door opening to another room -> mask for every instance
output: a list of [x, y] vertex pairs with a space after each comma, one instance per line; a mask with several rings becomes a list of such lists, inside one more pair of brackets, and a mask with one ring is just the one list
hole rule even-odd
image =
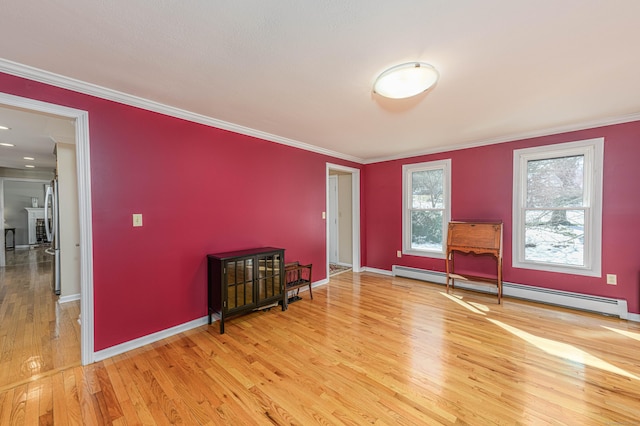
[[355, 273], [360, 271], [359, 198], [359, 170], [342, 166], [327, 164], [327, 276], [333, 275], [353, 269]]

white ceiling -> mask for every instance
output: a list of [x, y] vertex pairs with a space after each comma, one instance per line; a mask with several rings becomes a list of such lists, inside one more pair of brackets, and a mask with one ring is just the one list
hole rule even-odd
[[[57, 142], [75, 144], [75, 121], [43, 113], [37, 113], [17, 108], [7, 107], [0, 107], [0, 126], [10, 127], [10, 130], [0, 130], [0, 143], [9, 143], [16, 146], [12, 147], [0, 146], [0, 167], [20, 169], [26, 170], [26, 165], [32, 165], [36, 171], [53, 171], [57, 165], [54, 153], [54, 147]], [[24, 157], [31, 157], [35, 160], [25, 160]]]
[[[640, 23], [640, 0], [353, 0], [346, 1], [262, 0], [225, 1], [195, 0], [184, 2], [164, 0], [63, 0], [40, 2], [2, 0], [0, 19], [0, 58], [124, 93], [303, 144], [307, 144], [365, 162], [489, 143], [640, 118]], [[371, 86], [377, 75], [390, 66], [409, 61], [423, 61], [436, 66], [442, 78], [431, 91], [408, 100], [388, 100], [372, 94]]]

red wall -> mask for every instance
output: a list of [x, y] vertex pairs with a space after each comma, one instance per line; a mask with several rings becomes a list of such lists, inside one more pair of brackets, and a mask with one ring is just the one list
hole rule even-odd
[[[640, 313], [640, 177], [640, 122], [629, 123], [512, 142], [367, 165], [364, 174], [364, 203], [366, 235], [366, 266], [389, 271], [394, 264], [444, 272], [444, 260], [411, 256], [396, 257], [396, 251], [402, 249], [402, 165], [448, 158], [452, 159], [452, 220], [490, 220], [501, 219], [504, 223], [504, 281], [622, 299], [627, 299], [629, 312]], [[511, 268], [513, 150], [522, 148], [588, 139], [605, 137], [604, 158], [604, 198], [603, 209], [602, 278], [597, 278]], [[607, 273], [618, 275], [618, 286], [606, 285]]]
[[[314, 281], [326, 278], [325, 222], [320, 214], [325, 210], [326, 161], [357, 168], [361, 166], [334, 158], [194, 123], [0, 73], [0, 91], [7, 93], [89, 111], [94, 259], [95, 351], [203, 317], [207, 314], [206, 295], [206, 253], [262, 246], [284, 247], [286, 259], [314, 263]], [[144, 227], [132, 228], [132, 213], [142, 213]]]
[[[285, 247], [287, 259], [323, 265], [314, 270], [314, 280], [325, 279], [325, 222], [320, 217], [325, 208], [326, 161], [362, 169], [362, 265], [387, 270], [394, 264], [444, 271], [444, 260], [405, 256], [400, 260], [394, 255], [401, 247], [402, 164], [446, 158], [452, 158], [452, 210], [454, 219], [502, 219], [505, 224], [505, 260], [504, 277], [506, 281], [627, 299], [631, 312], [639, 313], [640, 258], [638, 254], [640, 205], [640, 168], [636, 164], [640, 154], [640, 122], [602, 128], [364, 166], [190, 122], [0, 73], [0, 92], [7, 93], [89, 111], [90, 133], [94, 258], [95, 351], [206, 316], [206, 253], [268, 245]], [[618, 286], [606, 286], [605, 279], [513, 269], [511, 265], [511, 196], [512, 149], [592, 138], [605, 136], [603, 272], [618, 274]], [[143, 228], [133, 228], [131, 214], [143, 213]]]

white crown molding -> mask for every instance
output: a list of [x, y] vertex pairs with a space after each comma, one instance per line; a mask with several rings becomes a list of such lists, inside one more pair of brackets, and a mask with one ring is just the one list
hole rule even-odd
[[20, 77], [108, 100], [201, 124], [285, 145], [361, 164], [365, 161], [360, 158], [326, 149], [302, 142], [209, 117], [128, 94], [39, 69], [0, 58], [0, 72]]
[[538, 137], [636, 121], [640, 121], [640, 112], [621, 116], [595, 120], [522, 133], [513, 134], [450, 146], [443, 146], [390, 156], [365, 159], [341, 153], [291, 139], [209, 117], [103, 87], [0, 58], [0, 72], [20, 77], [112, 101], [205, 125], [293, 147], [320, 154], [353, 162], [359, 164], [370, 164], [387, 161], [397, 160], [488, 145], [503, 143]]
[[640, 121], [640, 113], [634, 113], [616, 117], [612, 117], [550, 128], [528, 132], [507, 135], [494, 138], [485, 139], [473, 142], [444, 147], [438, 147], [425, 150], [385, 157], [380, 157], [364, 160], [362, 164], [370, 164], [380, 162], [411, 158], [426, 155], [465, 149], [483, 146], [517, 141], [527, 139], [577, 131], [618, 124], [636, 121]]

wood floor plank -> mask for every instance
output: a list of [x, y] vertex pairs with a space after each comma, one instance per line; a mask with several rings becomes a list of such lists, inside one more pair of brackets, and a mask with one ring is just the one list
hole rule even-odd
[[13, 397], [11, 403], [12, 404], [10, 412], [9, 421], [7, 424], [13, 424], [17, 425], [24, 424], [30, 424], [26, 422], [26, 404], [28, 396], [27, 391], [28, 385], [24, 384], [16, 387], [13, 391]]
[[52, 387], [52, 393], [51, 397], [52, 405], [52, 420], [51, 424], [65, 426], [69, 424], [69, 420], [67, 414], [66, 398], [62, 397], [65, 391], [62, 374], [57, 374], [51, 377]]
[[[134, 375], [133, 365], [134, 363], [129, 356], [136, 356], [132, 354], [125, 354], [114, 358], [114, 365], [117, 370], [117, 374], [122, 378], [128, 397], [136, 411], [137, 416], [143, 424], [154, 424], [153, 416], [142, 393], [146, 389], [140, 389], [138, 385], [138, 377]], [[118, 396], [120, 402], [122, 397]]]
[[39, 402], [42, 397], [41, 390], [42, 392], [42, 386], [38, 383], [39, 384], [33, 383], [27, 385], [27, 391], [25, 405], [25, 424], [37, 424], [39, 419]]
[[79, 312], [79, 300], [62, 304], [57, 303], [58, 298], [51, 289], [51, 257], [44, 254], [44, 247], [37, 249], [18, 250], [7, 252], [7, 266], [0, 269], [0, 389], [26, 383], [33, 378], [41, 377], [49, 372], [64, 369], [80, 363], [80, 348], [78, 316]]
[[41, 386], [38, 413], [38, 424], [52, 424], [53, 420], [53, 385], [51, 375], [39, 381]]
[[113, 387], [112, 381], [104, 365], [105, 364], [98, 364], [95, 371], [102, 398], [104, 402], [104, 407], [102, 411], [104, 418], [105, 414], [111, 422], [118, 418], [122, 417], [123, 413]]
[[10, 390], [0, 391], [0, 424], [5, 425], [10, 424], [13, 407], [13, 401], [14, 389], [8, 389]]
[[[61, 398], [65, 400], [63, 404], [66, 409], [65, 415], [69, 424], [82, 424], [82, 413], [80, 407], [80, 401], [77, 382], [76, 381], [76, 377], [74, 369], [66, 370], [61, 373], [64, 392], [61, 394], [55, 394], [53, 399]], [[54, 412], [54, 418], [58, 416], [60, 413]]]
[[75, 378], [75, 392], [77, 392], [78, 404], [82, 423], [101, 425], [105, 424], [105, 419], [101, 414], [100, 410], [94, 395], [98, 390], [92, 377], [95, 364], [87, 366], [74, 368], [73, 371]]

